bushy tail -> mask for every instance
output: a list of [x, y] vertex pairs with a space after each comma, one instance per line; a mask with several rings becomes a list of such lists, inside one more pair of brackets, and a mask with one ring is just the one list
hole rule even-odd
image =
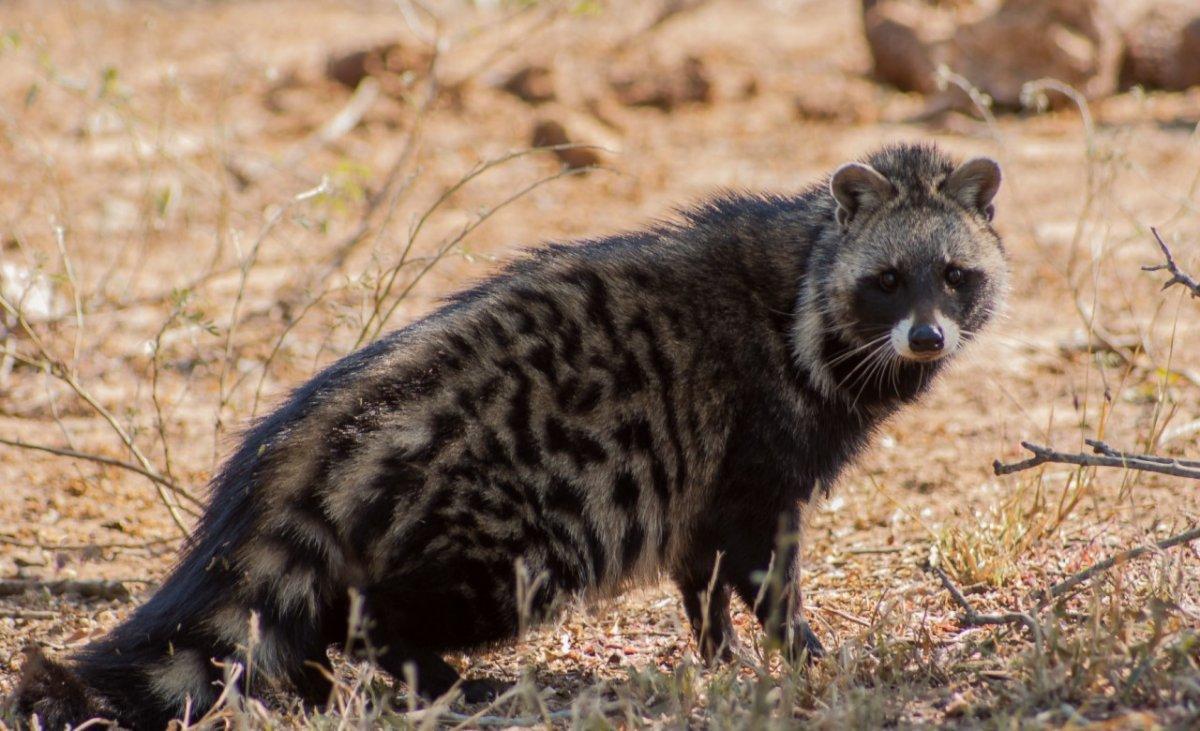
[[[158, 730], [187, 713], [192, 722], [203, 716], [220, 696], [229, 660], [245, 665], [254, 675], [251, 692], [260, 678], [300, 684], [308, 660], [322, 661], [330, 637], [323, 621], [332, 614], [325, 599], [333, 596], [328, 572], [311, 570], [301, 602], [284, 590], [301, 585], [295, 572], [282, 571], [274, 581], [259, 574], [255, 583], [245, 581], [253, 566], [245, 557], [276, 556], [276, 549], [260, 534], [250, 506], [229, 505], [209, 512], [210, 523], [157, 593], [113, 631], [59, 664], [34, 651], [26, 662], [15, 705], [23, 721], [37, 714], [44, 729], [58, 730], [97, 717], [119, 721], [123, 727]], [[257, 565], [274, 565], [261, 557]], [[238, 683], [245, 692], [244, 676]]]
[[211, 705], [220, 689], [213, 683], [221, 679], [221, 671], [210, 660], [236, 654], [236, 646], [216, 636], [206, 620], [223, 596], [230, 594], [227, 571], [205, 569], [209, 545], [194, 545], [155, 595], [109, 634], [60, 663], [46, 658], [38, 648], [26, 649], [27, 658], [13, 706], [23, 722], [36, 715], [42, 728], [57, 730], [97, 717], [117, 721], [132, 728], [164, 728], [171, 719], [180, 717], [189, 704], [193, 721]]
[[[337, 615], [324, 599], [332, 596], [329, 580], [310, 572], [312, 601], [283, 603], [290, 595], [281, 590], [297, 585], [283, 574], [279, 581], [247, 586], [245, 564], [237, 559], [239, 543], [248, 547], [246, 554], [264, 551], [243, 514], [227, 511], [234, 525], [224, 525], [231, 540], [206, 539], [191, 549], [157, 593], [113, 631], [61, 663], [49, 660], [36, 649], [28, 653], [14, 706], [23, 721], [37, 714], [43, 728], [56, 730], [97, 717], [119, 721], [124, 727], [158, 730], [187, 713], [192, 722], [202, 717], [219, 697], [231, 660], [253, 675], [250, 691], [262, 680], [283, 681], [298, 686], [307, 679], [306, 661], [328, 662], [323, 650], [332, 640], [326, 618]], [[247, 691], [245, 673], [238, 681], [240, 691]]]
[[13, 708], [21, 721], [36, 716], [44, 729], [57, 731], [68, 725], [75, 725], [86, 719], [103, 715], [102, 706], [78, 676], [68, 668], [47, 658], [36, 644], [25, 647], [25, 660], [21, 678], [13, 697]]
[[[210, 503], [183, 558], [158, 591], [110, 634], [86, 647], [63, 664], [51, 662], [35, 650], [27, 661], [15, 704], [23, 720], [38, 714], [43, 728], [57, 730], [99, 716], [136, 728], [159, 729], [188, 710], [193, 721], [202, 716], [218, 699], [225, 671], [218, 663], [229, 658], [246, 664], [248, 673], [301, 686], [309, 697], [319, 696], [322, 688], [305, 667], [313, 662], [327, 665], [326, 646], [345, 637], [346, 587], [350, 582], [341, 538], [312, 492], [272, 502], [269, 497], [283, 487], [269, 484], [279, 465], [288, 466], [291, 485], [303, 464], [317, 460], [321, 450], [313, 444], [292, 442], [279, 434], [304, 416], [315, 394], [351, 373], [369, 355], [358, 355], [332, 367], [293, 395], [289, 403], [254, 427], [214, 481]], [[324, 432], [309, 430], [312, 442]]]

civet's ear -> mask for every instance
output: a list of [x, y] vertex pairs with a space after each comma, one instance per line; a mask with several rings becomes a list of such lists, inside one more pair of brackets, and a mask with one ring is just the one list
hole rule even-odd
[[979, 210], [990, 221], [995, 213], [992, 201], [998, 190], [1001, 180], [1001, 171], [997, 162], [988, 157], [977, 157], [968, 160], [953, 171], [943, 184], [942, 189], [945, 194], [969, 208]]
[[881, 173], [869, 166], [859, 163], [847, 163], [836, 170], [830, 181], [830, 190], [838, 205], [836, 216], [838, 223], [845, 228], [858, 213], [868, 212], [887, 202], [897, 193], [894, 187]]

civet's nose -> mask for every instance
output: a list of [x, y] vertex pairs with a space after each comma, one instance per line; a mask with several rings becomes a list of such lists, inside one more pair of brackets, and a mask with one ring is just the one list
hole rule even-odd
[[921, 324], [912, 328], [909, 333], [909, 345], [914, 352], [921, 353], [930, 353], [940, 351], [944, 346], [944, 336], [942, 330], [935, 324]]

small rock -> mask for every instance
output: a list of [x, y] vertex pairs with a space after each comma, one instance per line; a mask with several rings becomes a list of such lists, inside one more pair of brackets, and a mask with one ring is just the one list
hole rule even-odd
[[876, 2], [864, 0], [863, 22], [865, 35], [872, 58], [872, 70], [874, 77], [903, 91], [931, 94], [937, 90], [935, 79], [937, 46], [938, 41], [930, 27], [929, 11], [907, 2]]
[[554, 154], [568, 167], [574, 169], [603, 165], [609, 160], [609, 153], [618, 150], [614, 140], [603, 127], [582, 115], [559, 108], [536, 122], [531, 138], [531, 144], [536, 147], [546, 147], [575, 144], [585, 146], [554, 150]]
[[742, 98], [747, 99], [757, 97], [760, 92], [760, 85], [757, 76], [752, 74], [748, 74], [741, 83], [739, 91]]
[[557, 96], [555, 91], [554, 76], [552, 70], [543, 66], [532, 65], [521, 68], [501, 83], [499, 87], [528, 103], [536, 105], [555, 100]]
[[1130, 18], [1124, 19], [1122, 31], [1125, 43], [1120, 69], [1120, 87], [1127, 88], [1138, 85], [1149, 88], [1172, 90], [1183, 90], [1200, 83], [1200, 7], [1192, 0], [1155, 0], [1149, 2]]
[[[1078, 89], [1091, 99], [1115, 92], [1122, 38], [1104, 0], [1004, 0], [990, 12], [989, 4], [980, 2], [962, 7], [937, 7], [909, 0], [863, 0], [864, 31], [873, 57], [875, 77], [904, 90], [933, 95], [937, 90], [935, 70], [942, 65], [965, 78], [1002, 108], [1021, 108], [1021, 89], [1029, 82], [1050, 77]], [[970, 106], [961, 90], [950, 89], [942, 95], [945, 108]], [[1050, 102], [1065, 103], [1057, 94]]]
[[610, 85], [619, 101], [624, 105], [637, 107], [644, 106], [653, 107], [668, 112], [684, 104], [692, 103], [705, 104], [712, 100], [712, 80], [702, 60], [694, 56], [688, 56], [676, 67], [664, 67], [658, 64], [643, 62], [615, 73], [610, 78]]
[[351, 89], [356, 88], [361, 81], [369, 75], [384, 82], [423, 72], [428, 66], [430, 56], [427, 52], [415, 49], [396, 43], [387, 43], [370, 48], [330, 56], [326, 63], [326, 75], [331, 79]]
[[975, 22], [958, 27], [947, 51], [947, 64], [990, 96], [1000, 107], [1015, 108], [1022, 106], [1021, 92], [1026, 83], [1049, 77], [1078, 89], [1089, 99], [1104, 96], [1115, 92], [1120, 54], [1120, 36], [1115, 24], [1099, 0], [1005, 0], [996, 12]]
[[972, 704], [970, 698], [961, 693], [955, 693], [948, 702], [944, 710], [944, 712], [947, 718], [957, 718], [966, 714], [970, 709]]
[[880, 108], [878, 88], [864, 80], [845, 77], [823, 76], [814, 76], [807, 78], [793, 100], [794, 109], [798, 118], [804, 121], [867, 123], [878, 121]]

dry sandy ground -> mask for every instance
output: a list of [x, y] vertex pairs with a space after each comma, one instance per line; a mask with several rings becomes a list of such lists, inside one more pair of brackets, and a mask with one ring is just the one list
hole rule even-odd
[[[1200, 306], [1139, 267], [1160, 260], [1147, 226], [1158, 225], [1184, 265], [1199, 270], [1198, 207], [1200, 89], [1189, 95], [1125, 95], [1093, 105], [1090, 128], [1075, 109], [981, 121], [962, 116], [908, 124], [922, 102], [871, 85], [855, 4], [841, 0], [713, 1], [648, 31], [649, 3], [574, 7], [441, 3], [440, 94], [423, 112], [424, 73], [393, 79], [354, 130], [322, 143], [319, 130], [351, 101], [351, 91], [323, 77], [326, 56], [395, 39], [418, 51], [435, 24], [407, 4], [332, 2], [6, 2], [0, 15], [0, 261], [22, 271], [46, 272], [54, 322], [34, 326], [50, 350], [161, 471], [197, 494], [247, 418], [359, 341], [379, 274], [398, 262], [421, 213], [480, 162], [526, 147], [539, 116], [583, 114], [613, 148], [605, 169], [548, 181], [492, 214], [407, 291], [386, 326], [398, 327], [432, 308], [440, 296], [485, 275], [525, 246], [630, 228], [725, 187], [793, 191], [882, 143], [927, 138], [960, 155], [993, 154], [1006, 170], [996, 218], [1011, 253], [1014, 286], [1008, 315], [920, 407], [896, 419], [826, 503], [810, 511], [805, 586], [817, 632], [841, 654], [825, 669], [824, 691], [768, 713], [772, 723], [879, 724], [1060, 725], [1106, 718], [1126, 726], [1195, 720], [1200, 696], [1195, 637], [1200, 570], [1189, 548], [1131, 563], [1084, 592], [1061, 621], [1076, 648], [1038, 661], [1028, 637], [1015, 629], [964, 630], [945, 591], [922, 567], [933, 549], [980, 607], [1029, 607], [1028, 594], [1116, 550], [1181, 531], [1200, 516], [1195, 482], [1115, 471], [1080, 472], [1063, 466], [997, 479], [991, 461], [1019, 459], [1022, 438], [1076, 451], [1095, 435], [1132, 450], [1197, 455], [1200, 412]], [[133, 599], [107, 600], [34, 592], [0, 597], [0, 694], [11, 690], [26, 641], [65, 651], [117, 623], [170, 567], [178, 533], [151, 483], [131, 471], [0, 446], [0, 578], [129, 580]], [[518, 646], [463, 659], [468, 670], [532, 675], [553, 708], [567, 708], [581, 691], [629, 702], [609, 721], [618, 725], [747, 724], [750, 712], [726, 709], [703, 673], [690, 708], [658, 705], [642, 674], [695, 661], [677, 600], [665, 584], [569, 617]], [[111, 426], [59, 379], [19, 362], [0, 381], [0, 436], [132, 460]], [[387, 307], [449, 238], [519, 190], [559, 171], [555, 158], [543, 152], [500, 164], [442, 200], [419, 234]], [[621, 106], [606, 85], [608, 74], [677, 63], [688, 54], [702, 59], [713, 81], [712, 100], [670, 110]], [[401, 193], [371, 216], [368, 237], [331, 277], [314, 279], [355, 226], [420, 119], [420, 134], [393, 188]], [[504, 74], [532, 61], [555, 67], [560, 101], [536, 108], [497, 88]], [[912, 664], [885, 669], [897, 642], [910, 649]], [[15, 334], [6, 347], [36, 356], [36, 342]], [[333, 192], [290, 203], [327, 176]], [[1129, 676], [1145, 658], [1153, 688]], [[1138, 655], [1157, 616], [1163, 636]], [[1107, 665], [1078, 664], [1091, 645]], [[1096, 644], [1112, 634], [1126, 650]], [[1099, 347], [1106, 336], [1126, 355]]]

